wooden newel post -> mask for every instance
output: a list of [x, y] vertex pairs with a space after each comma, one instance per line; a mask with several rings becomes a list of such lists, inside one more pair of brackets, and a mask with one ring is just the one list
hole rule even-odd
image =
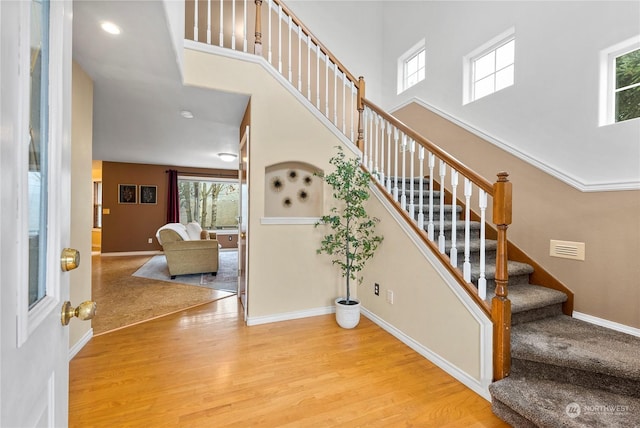
[[493, 374], [494, 380], [500, 380], [509, 375], [511, 363], [510, 344], [511, 314], [511, 303], [508, 297], [507, 240], [507, 229], [512, 220], [512, 184], [508, 180], [508, 174], [501, 171], [498, 175], [498, 180], [493, 186], [494, 193], [493, 200], [493, 223], [497, 226], [498, 232], [497, 240], [496, 273], [495, 279], [496, 285], [495, 296], [492, 300], [491, 308], [493, 323]]
[[262, 55], [262, 47], [261, 16], [261, 10], [262, 0], [255, 0], [256, 9], [255, 26], [255, 37], [254, 50], [254, 54], [258, 55]]
[[358, 134], [356, 143], [361, 152], [364, 152], [364, 140], [363, 142], [364, 134], [364, 128], [363, 117], [364, 105], [363, 100], [365, 97], [365, 82], [363, 76], [359, 76], [357, 96], [358, 123]]

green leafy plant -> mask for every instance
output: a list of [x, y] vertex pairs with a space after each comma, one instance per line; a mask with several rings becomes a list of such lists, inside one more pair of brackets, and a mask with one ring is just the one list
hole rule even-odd
[[333, 257], [331, 262], [341, 269], [342, 276], [346, 278], [346, 305], [354, 303], [350, 298], [350, 280], [357, 280], [360, 284], [363, 278], [357, 276], [382, 242], [384, 237], [375, 234], [375, 227], [379, 219], [369, 216], [364, 205], [365, 201], [369, 199], [369, 184], [372, 178], [360, 166], [360, 161], [356, 158], [347, 158], [341, 146], [337, 146], [338, 152], [330, 160], [330, 164], [334, 166], [335, 170], [329, 174], [317, 173], [327, 184], [331, 186], [334, 199], [338, 201], [338, 205], [331, 208], [329, 215], [322, 216], [315, 226], [326, 225], [330, 228], [331, 232], [324, 235], [317, 253], [324, 253]]

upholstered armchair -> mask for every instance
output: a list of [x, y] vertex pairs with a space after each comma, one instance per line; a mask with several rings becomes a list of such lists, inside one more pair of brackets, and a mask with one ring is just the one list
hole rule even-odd
[[171, 223], [163, 226], [157, 231], [156, 236], [165, 254], [171, 279], [175, 279], [176, 275], [203, 273], [217, 274], [218, 266], [219, 244], [215, 235], [202, 230], [197, 223], [191, 223], [186, 226], [179, 223]]

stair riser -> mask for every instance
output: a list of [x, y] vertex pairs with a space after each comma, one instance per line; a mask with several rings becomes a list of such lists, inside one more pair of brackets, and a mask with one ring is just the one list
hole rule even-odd
[[512, 326], [517, 325], [523, 323], [530, 322], [538, 320], [549, 317], [557, 316], [562, 314], [562, 303], [557, 303], [559, 304], [549, 305], [544, 307], [512, 314]]
[[527, 419], [505, 404], [495, 398], [492, 397], [492, 412], [499, 417], [499, 418], [513, 427], [522, 428], [537, 428], [537, 425]]
[[564, 366], [563, 367], [532, 361], [520, 359], [512, 355], [512, 359], [511, 372], [525, 377], [533, 377], [563, 382], [594, 389], [598, 389], [614, 393], [640, 398], [640, 382], [625, 378], [621, 378], [572, 368]]

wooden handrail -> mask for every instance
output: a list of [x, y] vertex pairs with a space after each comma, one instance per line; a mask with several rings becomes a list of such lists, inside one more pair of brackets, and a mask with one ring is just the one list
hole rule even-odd
[[389, 122], [399, 130], [425, 148], [473, 182], [480, 188], [485, 191], [489, 195], [493, 196], [494, 189], [493, 184], [477, 173], [460, 161], [409, 127], [405, 124], [370, 101], [365, 98], [361, 102], [377, 114]]

